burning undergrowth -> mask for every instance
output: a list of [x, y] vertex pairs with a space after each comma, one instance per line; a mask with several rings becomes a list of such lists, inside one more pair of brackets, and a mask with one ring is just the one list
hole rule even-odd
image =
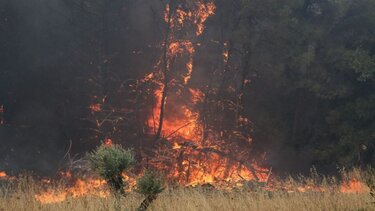
[[[370, 189], [362, 180], [371, 175], [367, 175], [364, 171], [355, 170], [342, 175], [340, 181], [333, 177], [325, 177], [312, 173], [309, 177], [305, 177], [280, 179], [274, 177], [266, 183], [262, 182], [257, 182], [253, 180], [242, 180], [238, 182], [236, 186], [231, 186], [228, 190], [228, 186], [221, 186], [218, 184], [215, 186], [206, 184], [186, 187], [187, 189], [191, 189], [211, 191], [222, 191], [227, 194], [238, 192], [259, 193], [263, 193], [267, 195], [280, 194], [284, 193], [289, 194], [307, 194], [311, 193], [332, 194], [370, 194]], [[29, 176], [9, 177], [3, 171], [0, 178], [1, 188], [1, 194], [6, 194], [7, 198], [17, 193], [16, 190], [21, 189], [23, 194], [29, 192], [33, 194], [33, 199], [42, 204], [51, 204], [63, 202], [67, 200], [88, 197], [107, 199], [111, 197], [111, 191], [105, 180], [99, 179], [92, 175], [80, 176], [75, 176], [68, 172], [60, 173], [58, 180], [32, 178]], [[139, 175], [128, 173], [124, 173], [123, 178], [128, 185], [125, 191], [128, 195], [135, 190], [136, 184], [136, 179]], [[169, 182], [166, 189], [178, 189], [178, 186]], [[348, 174], [353, 178], [346, 178]]]

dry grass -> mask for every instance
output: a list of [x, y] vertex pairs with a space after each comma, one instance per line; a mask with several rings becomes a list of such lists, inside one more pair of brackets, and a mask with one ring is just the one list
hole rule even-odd
[[[375, 210], [375, 206], [369, 202], [373, 200], [370, 195], [365, 193], [359, 194], [344, 194], [334, 190], [322, 193], [318, 192], [306, 192], [306, 193], [279, 191], [271, 192], [259, 190], [254, 192], [245, 189], [230, 191], [222, 191], [210, 189], [198, 188], [175, 188], [165, 190], [151, 206], [150, 210], [190, 211], [195, 210], [213, 211], [220, 210], [227, 211], [234, 210], [236, 211], [247, 210], [307, 210]], [[114, 197], [103, 198], [91, 196], [87, 196], [78, 198], [69, 198], [61, 203], [45, 204], [43, 205], [34, 199], [34, 194], [40, 190], [40, 186], [26, 178], [19, 182], [8, 187], [3, 184], [0, 200], [0, 210], [8, 211], [27, 210], [48, 210], [52, 211], [67, 210], [75, 211], [92, 210], [135, 210], [144, 198], [140, 195], [132, 192], [126, 198], [122, 198], [120, 204], [121, 207], [116, 209], [116, 202]]]
[[[221, 210], [226, 211], [233, 210], [237, 211], [246, 210], [268, 210], [266, 211], [278, 210], [375, 210], [375, 204], [371, 203], [375, 200], [368, 192], [362, 193], [341, 193], [342, 187], [341, 182], [334, 178], [325, 177], [320, 175], [313, 169], [309, 177], [290, 178], [285, 180], [277, 180], [273, 181], [273, 187], [266, 190], [260, 185], [256, 183], [247, 183], [243, 187], [229, 191], [216, 190], [211, 187], [187, 188], [179, 187], [167, 188], [151, 206], [149, 210], [182, 211], [202, 210], [207, 211]], [[45, 192], [46, 188], [54, 190], [63, 190], [67, 187], [62, 182], [51, 184], [47, 184], [38, 180], [38, 182], [27, 176], [12, 180], [0, 180], [0, 211], [16, 210], [48, 210], [52, 211], [67, 210], [81, 211], [86, 210], [135, 210], [143, 200], [143, 196], [132, 191], [127, 197], [121, 198], [121, 201], [117, 201], [115, 197], [109, 196], [105, 198], [95, 196], [87, 194], [83, 197], [69, 197], [60, 203], [42, 204], [35, 199], [35, 194]], [[366, 178], [374, 178], [375, 175], [356, 169], [349, 171], [343, 171], [341, 177], [344, 182], [353, 181], [365, 181]]]
[[[368, 194], [316, 193], [295, 193], [291, 194], [283, 193], [275, 193], [271, 195], [260, 193], [255, 193], [242, 192], [236, 193], [212, 192], [208, 192], [200, 190], [192, 190], [177, 189], [164, 191], [151, 207], [150, 210], [169, 210], [173, 211], [184, 210], [221, 210], [225, 211], [230, 210], [296, 210], [375, 210], [375, 207], [369, 203], [371, 200]], [[115, 210], [115, 202], [114, 198], [103, 198], [93, 197], [71, 198], [63, 202], [59, 203], [43, 205], [34, 200], [33, 196], [25, 194], [19, 193], [12, 196], [0, 198], [0, 209], [4, 210], [49, 210], [53, 211], [64, 210], [73, 210], [77, 211], [84, 210]], [[121, 200], [121, 210], [135, 210], [142, 200], [142, 196], [133, 193]]]

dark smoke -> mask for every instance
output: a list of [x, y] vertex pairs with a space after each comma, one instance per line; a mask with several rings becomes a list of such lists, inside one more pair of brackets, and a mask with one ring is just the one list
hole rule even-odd
[[[252, 137], [253, 149], [247, 149], [255, 157], [267, 152], [267, 163], [277, 170], [291, 172], [307, 171], [313, 165], [326, 172], [335, 170], [337, 165], [353, 166], [375, 164], [374, 127], [374, 66], [375, 42], [373, 38], [375, 25], [373, 13], [375, 5], [371, 0], [355, 1], [277, 1], [265, 0], [243, 1], [215, 0], [217, 8], [216, 15], [207, 19], [205, 32], [195, 40], [194, 70], [189, 86], [203, 91], [208, 96], [206, 104], [193, 108], [206, 115], [199, 120], [206, 121], [209, 130], [232, 137], [232, 129], [237, 128], [234, 110], [239, 107], [242, 115], [250, 119], [251, 127], [241, 128], [243, 134]], [[0, 104], [5, 109], [0, 117], [5, 123], [0, 126], [0, 169], [15, 175], [23, 170], [31, 170], [44, 175], [52, 175], [66, 167], [69, 162], [68, 158], [79, 158], [109, 137], [124, 146], [144, 149], [153, 144], [145, 126], [153, 100], [154, 85], [147, 84], [139, 87], [137, 81], [152, 72], [162, 53], [161, 44], [165, 35], [165, 24], [163, 14], [166, 1], [128, 0], [0, 0]], [[227, 43], [231, 55], [228, 64], [223, 64], [223, 43]], [[103, 111], [95, 117], [90, 109], [91, 104], [102, 104]], [[176, 69], [184, 68], [183, 56], [176, 63]], [[96, 118], [104, 120], [108, 114], [110, 119], [99, 126]], [[240, 106], [236, 105], [239, 96], [243, 96]], [[176, 97], [186, 101], [184, 93]], [[185, 5], [192, 2], [181, 0]], [[180, 107], [176, 104], [171, 110]]]

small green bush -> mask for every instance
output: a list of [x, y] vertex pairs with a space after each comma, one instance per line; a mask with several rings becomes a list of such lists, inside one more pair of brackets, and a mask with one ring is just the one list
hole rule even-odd
[[163, 185], [163, 181], [161, 177], [150, 171], [146, 171], [144, 175], [145, 176], [143, 176], [137, 180], [137, 187], [136, 191], [142, 194], [146, 197], [139, 207], [137, 211], [142, 211], [146, 210], [157, 197], [157, 195], [163, 191], [164, 190]]
[[112, 146], [104, 145], [100, 145], [97, 149], [87, 155], [90, 165], [91, 169], [107, 181], [112, 190], [118, 193], [124, 194], [124, 189], [127, 185], [125, 181], [123, 180], [122, 173], [130, 168], [134, 164], [135, 156], [133, 150], [129, 149], [125, 149], [120, 145], [110, 145]]
[[163, 182], [160, 176], [159, 176], [152, 172], [148, 171], [146, 171], [144, 175], [145, 176], [143, 176], [137, 180], [137, 192], [138, 192], [144, 195], [157, 194], [161, 193], [164, 189], [163, 186]]

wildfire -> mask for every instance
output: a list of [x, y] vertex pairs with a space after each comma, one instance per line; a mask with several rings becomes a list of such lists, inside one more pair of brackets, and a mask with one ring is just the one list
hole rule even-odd
[[183, 55], [185, 52], [188, 56], [188, 61], [186, 64], [186, 68], [187, 72], [186, 74], [181, 77], [183, 77], [184, 85], [188, 84], [193, 72], [193, 57], [195, 52], [195, 48], [192, 42], [188, 40], [179, 40], [177, 41], [171, 42], [169, 46], [169, 57], [172, 58], [176, 57], [179, 55]]
[[[221, 188], [230, 189], [241, 184], [246, 181], [256, 180], [253, 174], [246, 166], [237, 164], [238, 165], [232, 165], [228, 159], [222, 158], [216, 155], [216, 159], [215, 157], [214, 160], [203, 163], [194, 164], [187, 161], [183, 164], [186, 169], [190, 165], [190, 174], [191, 174], [189, 182], [188, 181], [187, 186], [194, 186], [202, 184], [213, 184], [217, 188]], [[266, 182], [267, 179], [268, 169], [259, 168], [256, 164], [252, 164], [252, 167], [257, 171], [256, 175], [259, 179], [259, 182]], [[195, 168], [191, 166], [191, 165], [199, 165]]]
[[0, 171], [0, 180], [13, 180], [17, 178], [14, 176], [10, 176], [4, 171]]
[[184, 78], [184, 84], [186, 85], [189, 81], [191, 78], [193, 70], [193, 62], [191, 59], [186, 65], [186, 67], [188, 71], [185, 77]]
[[[200, 0], [189, 3], [189, 8], [184, 8], [180, 5], [172, 12], [169, 4], [166, 5], [164, 16], [165, 22], [170, 22], [170, 26], [172, 33], [171, 40], [168, 44], [168, 60], [172, 60], [180, 55], [187, 55], [188, 60], [185, 65], [187, 73], [181, 74], [183, 85], [187, 85], [190, 80], [193, 73], [193, 59], [195, 52], [195, 47], [191, 39], [176, 39], [173, 32], [180, 30], [184, 27], [192, 25], [197, 27], [194, 29], [196, 38], [203, 33], [205, 21], [213, 15], [216, 8], [212, 2], [206, 3]], [[199, 131], [201, 126], [197, 124], [199, 116], [198, 113], [193, 111], [189, 105], [179, 105], [181, 103], [175, 102], [170, 102], [168, 98], [166, 105], [174, 103], [177, 104], [181, 109], [172, 115], [168, 115], [164, 118], [162, 134], [166, 137], [178, 135], [187, 140], [198, 140], [197, 131]], [[155, 92], [155, 97], [156, 103], [152, 111], [152, 114], [148, 121], [148, 125], [155, 131], [159, 126], [160, 112], [162, 97], [162, 93], [165, 85], [159, 81], [155, 83], [160, 87]], [[198, 90], [192, 92], [190, 88], [190, 97], [193, 104], [198, 103]], [[150, 80], [156, 76], [152, 73], [144, 77]], [[157, 64], [161, 64], [160, 60]]]
[[196, 35], [198, 36], [202, 34], [205, 28], [205, 26], [204, 24], [208, 18], [214, 14], [215, 14], [216, 7], [214, 3], [212, 2], [206, 3], [208, 4], [200, 3], [198, 4], [197, 17], [198, 17], [195, 21], [197, 28]]
[[100, 197], [104, 198], [108, 196], [110, 191], [106, 189], [104, 185], [107, 183], [103, 180], [96, 180], [94, 179], [85, 181], [81, 179], [78, 179], [72, 187], [57, 189], [49, 190], [43, 193], [35, 195], [35, 199], [41, 203], [44, 204], [56, 203], [64, 201], [69, 197], [74, 198], [80, 197], [88, 195]]
[[107, 146], [112, 146], [113, 144], [113, 143], [112, 139], [108, 138], [107, 137], [104, 141], [104, 145]]
[[[110, 191], [105, 180], [99, 179], [93, 179], [90, 178], [86, 179], [78, 179], [74, 181], [73, 185], [69, 187], [59, 186], [48, 190], [39, 194], [35, 194], [35, 199], [42, 204], [48, 204], [62, 202], [70, 198], [75, 198], [87, 196], [91, 196], [103, 198], [107, 198], [110, 194]], [[124, 172], [122, 175], [124, 181], [129, 185], [125, 191], [129, 192], [134, 189], [135, 185], [136, 185], [136, 181], [135, 177], [130, 176]], [[70, 172], [60, 172], [64, 179], [72, 180], [72, 176]], [[44, 183], [49, 184], [52, 182], [49, 180], [44, 180]]]
[[369, 188], [363, 183], [360, 181], [356, 179], [350, 179], [350, 180], [341, 184], [340, 188], [340, 192], [345, 193], [364, 193], [369, 192]]
[[[210, 16], [214, 15], [216, 8], [215, 3], [198, 0], [190, 2], [183, 6], [177, 4], [176, 8], [171, 8], [169, 4], [165, 7], [164, 19], [169, 25], [171, 33], [168, 44], [168, 53], [167, 66], [171, 69], [171, 63], [181, 58], [181, 62], [185, 63], [185, 70], [172, 70], [181, 74], [182, 80], [177, 77], [167, 84], [162, 82], [163, 77], [156, 77], [162, 73], [158, 73], [163, 69], [158, 66], [163, 63], [161, 59], [156, 66], [158, 72], [147, 75], [143, 81], [153, 81], [158, 87], [155, 91], [155, 104], [152, 110], [152, 114], [148, 119], [147, 123], [154, 133], [159, 127], [160, 112], [163, 105], [165, 109], [163, 119], [162, 132], [162, 136], [170, 142], [170, 147], [157, 149], [164, 153], [168, 151], [167, 157], [172, 160], [173, 165], [160, 163], [160, 159], [156, 158], [153, 166], [165, 172], [168, 178], [176, 180], [182, 184], [193, 186], [206, 183], [217, 184], [223, 182], [227, 184], [235, 184], [241, 181], [251, 180], [255, 179], [262, 182], [267, 177], [269, 170], [258, 166], [255, 162], [242, 163], [242, 153], [238, 153], [240, 156], [231, 156], [224, 144], [226, 142], [217, 137], [206, 137], [203, 143], [203, 125], [200, 121], [200, 113], [194, 108], [199, 104], [203, 102], [205, 95], [202, 91], [196, 88], [188, 87], [189, 82], [193, 74], [195, 48], [199, 43], [195, 45], [194, 39], [202, 35], [205, 29], [205, 23]], [[161, 105], [163, 94], [164, 86], [170, 86], [168, 90], [178, 90], [174, 93], [170, 92], [167, 98], [165, 98], [165, 104]], [[180, 36], [183, 29], [186, 36]], [[228, 51], [226, 55], [226, 61], [228, 56]], [[224, 47], [227, 49], [227, 42]], [[185, 33], [190, 31], [194, 33]], [[238, 152], [242, 150], [237, 148]]]
[[326, 189], [322, 188], [324, 187], [315, 186], [307, 185], [305, 186], [297, 187], [298, 192], [304, 193], [307, 192], [326, 192]]
[[7, 176], [6, 172], [2, 171], [0, 173], [0, 178], [2, 178], [7, 177]]
[[96, 112], [100, 112], [102, 109], [102, 105], [98, 103], [97, 104], [93, 104], [89, 106], [89, 107], [91, 111], [91, 112], [95, 113]]
[[[177, 8], [175, 12], [176, 14], [175, 16], [171, 17], [171, 27], [180, 29], [184, 26], [186, 22], [191, 22], [196, 27], [195, 32], [195, 36], [200, 36], [203, 32], [205, 28], [205, 23], [209, 17], [215, 14], [216, 7], [214, 3], [212, 2], [205, 3], [203, 0], [197, 0], [190, 3], [191, 10], [187, 11], [186, 11], [181, 8]], [[171, 5], [167, 4], [164, 15], [164, 18], [165, 22], [168, 22], [168, 15], [170, 11], [170, 6]]]
[[[170, 116], [164, 120], [163, 127], [163, 135], [166, 137], [179, 136], [187, 140], [195, 140], [200, 139], [196, 132], [201, 126], [197, 123], [199, 116], [196, 112], [194, 112], [184, 104], [179, 110], [179, 114], [175, 114]], [[148, 125], [155, 129], [155, 128], [159, 127], [158, 123], [156, 120], [160, 118], [160, 103], [158, 103], [153, 109], [153, 114], [148, 121]], [[191, 89], [191, 101], [197, 102], [201, 96], [199, 95], [200, 91]], [[161, 89], [155, 91], [156, 98], [157, 102], [161, 101], [162, 93]]]

